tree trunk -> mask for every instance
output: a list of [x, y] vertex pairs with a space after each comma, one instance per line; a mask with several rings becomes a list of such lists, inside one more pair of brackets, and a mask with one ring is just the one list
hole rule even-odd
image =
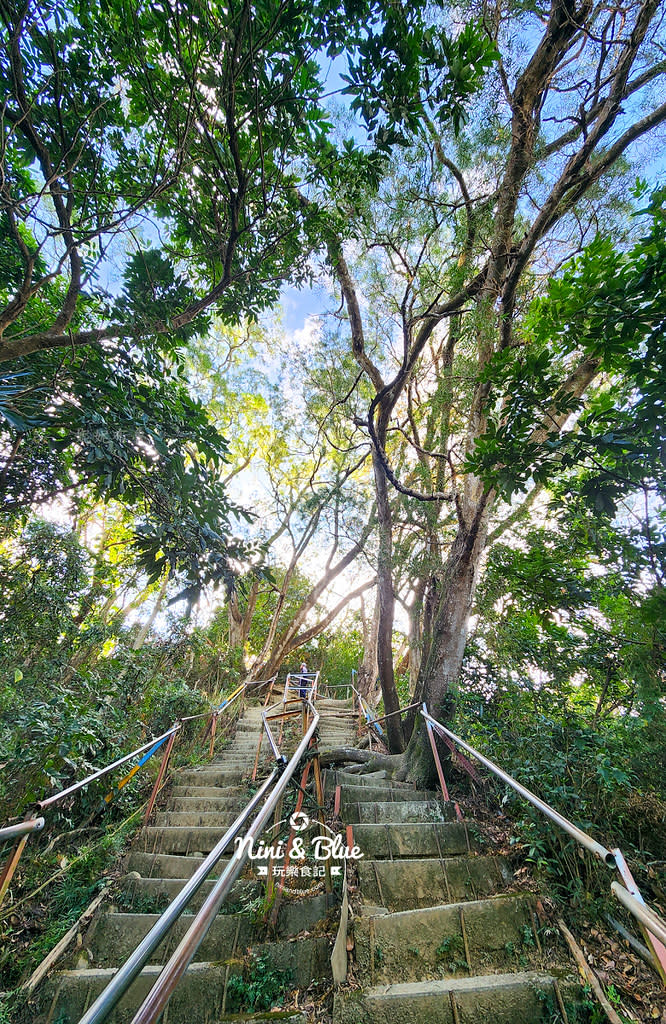
[[373, 463], [377, 500], [378, 531], [379, 543], [377, 567], [377, 599], [379, 606], [377, 641], [377, 658], [379, 678], [384, 702], [384, 713], [392, 716], [385, 721], [390, 753], [400, 753], [405, 749], [400, 714], [394, 714], [400, 707], [395, 682], [392, 645], [395, 601], [393, 588], [392, 565], [392, 517], [388, 492], [388, 483], [384, 468], [376, 451], [373, 451]]
[[[413, 701], [424, 703], [434, 717], [445, 720], [450, 716], [452, 704], [450, 690], [459, 677], [467, 639], [469, 619], [486, 538], [489, 500], [487, 495], [482, 495], [470, 525], [461, 525], [449, 553], [429, 634], [424, 637], [424, 652]], [[425, 728], [419, 715], [406, 752], [407, 778], [431, 788], [436, 784], [436, 772]]]
[[377, 645], [379, 618], [379, 601], [376, 597], [371, 617], [366, 616], [365, 603], [361, 597], [361, 614], [363, 629], [364, 650], [362, 662], [359, 668], [357, 680], [357, 687], [362, 696], [367, 699], [371, 699], [376, 692], [375, 688], [378, 675], [377, 650]]
[[132, 644], [132, 651], [138, 651], [142, 647], [148, 634], [151, 629], [162, 606], [166, 592], [168, 581], [168, 573], [165, 573], [153, 608], [147, 621], [140, 629]]
[[229, 646], [231, 650], [238, 649], [242, 650], [242, 662], [244, 668], [248, 669], [246, 646], [257, 602], [259, 591], [259, 582], [254, 580], [249, 591], [245, 611], [241, 610], [236, 589], [230, 593], [228, 603], [229, 639]]

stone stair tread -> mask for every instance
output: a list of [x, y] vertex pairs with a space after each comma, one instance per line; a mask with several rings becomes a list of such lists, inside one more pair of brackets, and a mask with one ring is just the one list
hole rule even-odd
[[375, 785], [377, 782], [382, 781], [394, 788], [402, 788], [417, 791], [418, 787], [414, 783], [398, 781], [394, 780], [386, 770], [379, 770], [371, 772], [354, 772], [343, 769], [337, 769], [335, 774], [341, 777], [343, 782], [346, 780], [363, 784]]
[[463, 823], [449, 821], [447, 822], [422, 822], [402, 824], [357, 824], [352, 826], [354, 840], [364, 855], [376, 859], [387, 859], [433, 857], [438, 858], [467, 853], [470, 849], [467, 831]]
[[[105, 913], [97, 921], [93, 931], [86, 938], [85, 946], [92, 953], [92, 963], [100, 967], [120, 966], [131, 954], [159, 919], [160, 914], [136, 913]], [[241, 952], [251, 939], [253, 929], [251, 915], [234, 911], [233, 915], [219, 914], [211, 926], [194, 957], [193, 962], [215, 962], [233, 957], [240, 946]], [[169, 935], [152, 953], [148, 965], [164, 965], [172, 952], [175, 944], [181, 940], [193, 921], [193, 915], [186, 912], [173, 924]]]
[[455, 903], [357, 919], [354, 925], [356, 968], [360, 977], [367, 976], [371, 983], [382, 981], [413, 981], [459, 975], [461, 971], [481, 975], [502, 971], [514, 972], [533, 965], [539, 953], [533, 930], [529, 895], [506, 894], [492, 899]]
[[[221, 1017], [223, 995], [228, 975], [241, 973], [243, 966], [242, 959], [233, 957], [226, 964], [213, 961], [195, 961], [190, 964], [169, 1002], [168, 1015], [170, 1021], [182, 1021], [188, 1024], [210, 1024], [211, 1020]], [[101, 993], [116, 972], [117, 967], [94, 967], [61, 971], [47, 982], [47, 995], [50, 999], [53, 1019], [62, 1019], [74, 1022], [80, 1018], [86, 1006]], [[293, 942], [259, 943], [250, 947], [254, 954], [267, 954], [273, 967], [277, 970], [292, 969], [292, 987], [307, 987], [323, 968], [328, 956], [328, 937], [298, 938], [298, 957], [293, 958]], [[160, 964], [151, 964], [144, 967], [113, 1013], [106, 1019], [113, 1024], [129, 1024], [162, 970]]]
[[[201, 864], [204, 858], [191, 855], [152, 853], [135, 849], [131, 851], [128, 860], [128, 871], [136, 871], [142, 878], [187, 879], [192, 876]], [[216, 878], [229, 862], [229, 858], [222, 858], [212, 871], [209, 877]]]
[[237, 816], [245, 805], [247, 799], [239, 798], [209, 797], [171, 797], [168, 808], [169, 812], [199, 811], [204, 812], [219, 811]]
[[224, 1024], [224, 1022], [234, 1022], [234, 1024], [277, 1024], [308, 1024], [307, 1019], [304, 1015], [298, 1012], [294, 1013], [285, 1013], [285, 1011], [270, 1011], [250, 1014], [225, 1014], [217, 1018], [217, 1024]]
[[[85, 945], [92, 955], [92, 962], [97, 966], [119, 966], [134, 950], [160, 918], [159, 913], [128, 912], [102, 913], [86, 936]], [[216, 962], [234, 956], [243, 956], [247, 947], [257, 940], [254, 913], [239, 908], [233, 898], [228, 901], [229, 910], [218, 914], [195, 955], [194, 962]], [[322, 893], [307, 899], [281, 903], [278, 916], [276, 934], [282, 938], [313, 929], [325, 916], [335, 901]], [[151, 954], [150, 964], [164, 964], [175, 946], [182, 938], [192, 923], [193, 915], [186, 910], [174, 924], [169, 935]]]
[[[360, 787], [342, 786], [341, 791], [341, 808], [346, 812], [348, 808], [358, 805], [373, 805], [377, 803], [387, 804], [406, 803], [412, 804], [423, 803], [443, 803], [441, 796], [435, 793], [427, 793], [421, 794], [412, 790], [391, 791], [379, 786], [372, 787], [366, 786]], [[331, 796], [331, 791], [327, 790], [328, 795]]]
[[[223, 837], [228, 830], [228, 825], [213, 826], [209, 825], [196, 826], [178, 825], [157, 825], [145, 827], [139, 837], [139, 842], [143, 844], [144, 852], [154, 855], [162, 853], [173, 853], [184, 856], [191, 856], [198, 853], [207, 855]], [[229, 850], [234, 849], [231, 844]]]
[[383, 823], [388, 824], [431, 822], [454, 820], [456, 816], [453, 804], [435, 800], [356, 801], [350, 802], [345, 800], [341, 803], [345, 816], [345, 820], [351, 824]]
[[174, 809], [155, 813], [154, 827], [158, 828], [167, 827], [217, 827], [228, 828], [239, 815], [232, 810], [227, 809], [221, 810], [207, 810], [195, 811]]
[[212, 786], [190, 786], [177, 784], [172, 787], [170, 791], [171, 797], [182, 798], [180, 797], [203, 798], [230, 799], [242, 801], [242, 807], [247, 801], [247, 788], [239, 785], [222, 787]]
[[432, 859], [417, 859], [381, 860], [363, 859], [357, 862], [363, 899], [371, 903], [384, 906], [392, 912], [430, 906], [438, 903], [473, 899], [491, 894], [504, 886], [512, 875], [504, 859], [491, 854], [480, 854], [472, 857], [455, 856]]
[[[126, 885], [126, 901], [131, 907], [133, 903], [140, 907], [148, 900], [154, 905], [156, 901], [163, 901], [164, 907], [175, 898], [187, 882], [187, 878], [153, 878], [137, 878]], [[234, 908], [234, 912], [243, 908], [250, 901], [263, 895], [263, 888], [258, 879], [241, 878], [234, 883], [229, 894], [227, 905]], [[198, 910], [213, 887], [218, 873], [214, 872], [212, 877], [203, 883], [188, 905], [188, 910]]]
[[[377, 985], [358, 992], [337, 992], [335, 998], [333, 1019], [335, 1024], [413, 1024], [418, 1021], [426, 1021], [430, 1024], [502, 1024], [535, 1024], [552, 1020], [544, 998], [553, 994], [553, 979], [548, 973], [539, 971], [526, 971], [514, 974], [501, 974]], [[456, 1005], [455, 1016], [452, 1003]]]

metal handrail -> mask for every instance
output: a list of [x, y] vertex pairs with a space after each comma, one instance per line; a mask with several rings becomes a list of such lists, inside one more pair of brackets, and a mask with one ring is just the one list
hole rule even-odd
[[[286, 760], [280, 751], [278, 745], [268, 724], [267, 717], [272, 708], [265, 709], [267, 710], [262, 710], [261, 714], [263, 729], [265, 730], [268, 741], [274, 756], [278, 763], [286, 763]], [[275, 705], [272, 707], [276, 707], [280, 705]]]
[[215, 884], [189, 929], [163, 969], [153, 987], [134, 1017], [131, 1024], [153, 1024], [159, 1017], [206, 935], [249, 855], [249, 846], [263, 831], [307, 748], [319, 722], [319, 714], [310, 701], [307, 701], [312, 719], [299, 745], [282, 772], [272, 792], [247, 832], [244, 841], [238, 846], [225, 870]]
[[27, 835], [40, 830], [44, 827], [45, 821], [44, 817], [40, 817], [31, 819], [12, 825], [0, 828], [0, 844], [7, 840]]
[[264, 795], [280, 772], [276, 767], [188, 881], [134, 951], [81, 1019], [79, 1024], [98, 1024], [103, 1021], [130, 986], [148, 960], [149, 956], [164, 938], [208, 876]]
[[[308, 696], [311, 694], [316, 696], [320, 673], [319, 670], [306, 672], [296, 672], [287, 674], [283, 692], [282, 703], [287, 702], [289, 690], [298, 691], [304, 688], [301, 683], [301, 680], [305, 680], [309, 690]], [[297, 680], [295, 684], [290, 680]]]
[[581, 845], [587, 849], [607, 865], [614, 869], [616, 865], [615, 857], [611, 851], [599, 843], [527, 788], [474, 748], [444, 726], [431, 716], [423, 705], [421, 711], [423, 718], [439, 733], [447, 736], [475, 757], [490, 770], [570, 835]]
[[38, 808], [43, 809], [59, 801], [83, 788], [92, 782], [102, 777], [123, 764], [152, 747], [156, 749], [172, 735], [181, 729], [181, 722], [176, 722], [169, 730], [107, 766], [93, 773], [84, 779], [59, 792], [37, 803]]
[[[97, 999], [80, 1020], [79, 1024], [100, 1024], [118, 1003], [147, 962], [150, 955], [163, 940], [194, 895], [206, 880], [224, 852], [262, 801], [264, 805], [246, 833], [244, 841], [232, 857], [173, 956], [160, 975], [156, 984], [135, 1017], [136, 1022], [157, 1019], [204, 938], [212, 922], [248, 857], [248, 837], [254, 839], [261, 833], [299, 762], [318, 724], [319, 715], [309, 699], [307, 703], [312, 719], [297, 749], [289, 762], [279, 751], [266, 717], [273, 710], [281, 706], [281, 701], [262, 713], [262, 724], [276, 759], [276, 766], [260, 788], [194, 874]], [[274, 788], [267, 800], [266, 795], [273, 784]]]
[[[350, 683], [352, 688], [357, 697], [360, 710], [365, 718], [367, 727], [375, 730], [380, 739], [383, 739], [383, 730], [379, 724], [379, 720], [370, 707], [353, 683]], [[407, 709], [398, 709], [401, 711]]]
[[59, 801], [83, 788], [87, 785], [109, 773], [116, 768], [149, 749], [157, 750], [170, 736], [179, 731], [184, 723], [208, 717], [228, 708], [244, 690], [246, 684], [241, 684], [228, 698], [224, 699], [220, 705], [216, 706], [205, 712], [177, 720], [170, 729], [156, 738], [152, 739], [137, 749], [63, 790], [41, 801], [37, 802], [36, 806], [43, 809]]
[[623, 886], [614, 880], [611, 884], [611, 890], [616, 897], [644, 926], [653, 935], [663, 944], [666, 945], [666, 923], [649, 907], [634, 896]]
[[[213, 753], [217, 721], [222, 710], [226, 710], [244, 691], [246, 684], [241, 684], [230, 696], [224, 699], [220, 705], [200, 714], [189, 716], [175, 722], [173, 726], [159, 737], [150, 740], [138, 748], [58, 792], [33, 805], [43, 810], [78, 792], [89, 784], [106, 776], [117, 768], [140, 755], [144, 755], [125, 777], [117, 785], [116, 792], [123, 788], [158, 749], [166, 743], [161, 765], [147, 805], [145, 819], [150, 816], [154, 803], [164, 779], [176, 735], [185, 723], [208, 717], [210, 718], [210, 757]], [[16, 839], [13, 849], [0, 872], [0, 904], [4, 898], [15, 872], [30, 834], [44, 827], [44, 819], [33, 817], [31, 822], [42, 822], [30, 825], [27, 821], [16, 825], [10, 825], [0, 829], [0, 843], [12, 838]], [[108, 804], [113, 797], [113, 791], [104, 796], [104, 802]]]
[[[618, 850], [610, 851], [587, 834], [465, 741], [441, 724], [428, 713], [424, 702], [421, 713], [429, 728], [448, 738], [471, 754], [491, 771], [571, 836], [582, 846], [591, 852], [609, 867], [617, 870], [624, 881], [635, 886], [622, 852]], [[666, 922], [643, 902], [637, 887], [631, 892], [617, 881], [612, 881], [611, 886], [612, 893], [636, 919], [643, 929], [648, 944], [655, 956], [659, 972], [666, 983]], [[433, 740], [433, 752], [443, 788], [446, 792], [438, 756]]]

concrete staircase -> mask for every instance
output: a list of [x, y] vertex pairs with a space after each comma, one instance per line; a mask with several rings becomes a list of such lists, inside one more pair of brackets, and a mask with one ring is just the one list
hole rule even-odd
[[[505, 860], [482, 848], [473, 825], [460, 820], [439, 794], [392, 782], [383, 773], [359, 774], [350, 769], [326, 772], [326, 791], [331, 799], [339, 786], [340, 812], [363, 856], [357, 863], [360, 903], [355, 898], [350, 983], [335, 994], [332, 1024], [553, 1024], [566, 1019], [561, 1010], [578, 992], [571, 965], [541, 936], [529, 895], [509, 891], [511, 876]], [[214, 763], [176, 772], [167, 805], [138, 836], [128, 859], [123, 899], [95, 919], [69, 968], [52, 977], [43, 989], [38, 1024], [75, 1024], [157, 919], [158, 912], [177, 894], [247, 801], [261, 726], [261, 706], [246, 709], [234, 738]], [[165, 1024], [215, 1024], [227, 1020], [260, 1022], [277, 1019], [270, 1013], [248, 1014], [247, 986], [282, 979], [284, 989], [307, 989], [314, 981], [331, 983], [330, 953], [337, 903], [315, 879], [301, 878], [281, 902], [274, 930], [264, 927], [264, 883], [250, 871], [236, 883], [162, 1018]], [[109, 1019], [115, 1024], [128, 1024], [192, 919], [184, 914]], [[318, 700], [320, 750], [354, 745], [356, 717], [346, 701]], [[279, 1013], [282, 1024], [312, 1024], [312, 1014]], [[191, 907], [197, 909], [213, 883], [205, 883]], [[572, 1006], [568, 1022], [584, 1020]], [[268, 744], [264, 742], [264, 772], [269, 767]], [[301, 719], [295, 718], [293, 728], [295, 745]]]
[[354, 954], [351, 966], [354, 980], [359, 986], [336, 993], [333, 1024], [530, 1024], [563, 1021], [562, 1004], [577, 992], [573, 968], [560, 962], [559, 951], [544, 951], [530, 896], [506, 891], [511, 876], [503, 859], [483, 851], [469, 826], [434, 794], [418, 791], [407, 784], [390, 783], [383, 773], [360, 775], [339, 771], [333, 783], [341, 788], [341, 816], [352, 825], [354, 841], [365, 856], [357, 863], [362, 901], [353, 924]]
[[[141, 830], [128, 859], [123, 900], [98, 916], [89, 929], [71, 967], [53, 976], [42, 990], [38, 1020], [48, 1024], [75, 1024], [159, 917], [158, 913], [178, 893], [250, 798], [250, 781], [261, 730], [261, 705], [249, 706], [240, 720], [233, 740], [214, 762], [198, 768], [182, 768], [175, 773], [166, 809], [156, 812], [153, 823]], [[285, 988], [307, 988], [313, 980], [330, 978], [330, 941], [324, 924], [337, 899], [324, 893], [320, 882], [294, 897], [282, 899], [275, 930], [268, 936], [262, 923], [264, 885], [255, 877], [240, 877], [169, 1004], [163, 1019], [170, 1024], [211, 1024], [225, 1019], [244, 1020], [246, 1015], [227, 1017], [228, 1010], [238, 1010], [238, 993], [244, 990], [238, 980], [252, 971], [284, 978]], [[115, 1024], [129, 1023], [192, 920], [191, 914], [183, 914], [109, 1019]], [[322, 699], [318, 701], [320, 751], [355, 742], [355, 719], [347, 702]], [[212, 879], [203, 885], [189, 907], [196, 911], [213, 885]], [[272, 762], [265, 738], [259, 779], [264, 778]], [[303, 1015], [281, 1015], [281, 1021], [305, 1022]], [[222, 858], [212, 877], [217, 878], [229, 860]], [[282, 749], [289, 754], [289, 740]]]

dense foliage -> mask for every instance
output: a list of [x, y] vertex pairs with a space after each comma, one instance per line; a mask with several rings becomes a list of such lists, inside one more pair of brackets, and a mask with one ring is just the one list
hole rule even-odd
[[[138, 3], [0, 3], [0, 243], [0, 821], [209, 704], [240, 680], [310, 666], [341, 685], [359, 668], [367, 693], [387, 711], [422, 700], [567, 813], [633, 855], [643, 882], [660, 899], [649, 864], [663, 861], [665, 680], [666, 195], [651, 153], [663, 139], [664, 23], [655, 0], [596, 5], [358, 0]], [[33, 884], [69, 857], [57, 845], [68, 829], [82, 830], [81, 875], [54, 891], [53, 911], [68, 921], [90, 896], [103, 851], [114, 855], [143, 790], [127, 786], [101, 818], [103, 783], [53, 815], [56, 837]], [[507, 796], [523, 848], [563, 897], [582, 907], [598, 893], [590, 867]], [[433, 782], [433, 762], [415, 713], [387, 720], [388, 740], [414, 781]], [[279, 329], [279, 300], [304, 291], [320, 317], [295, 334]], [[7, 953], [7, 986], [22, 973]]]

